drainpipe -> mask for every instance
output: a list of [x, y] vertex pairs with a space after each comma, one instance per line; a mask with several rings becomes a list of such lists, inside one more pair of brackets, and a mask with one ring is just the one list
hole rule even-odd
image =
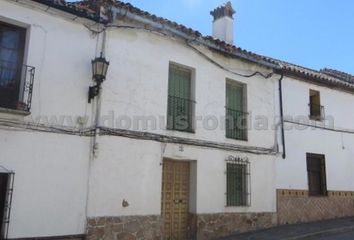
[[284, 124], [284, 120], [283, 103], [283, 99], [282, 86], [282, 82], [284, 75], [283, 71], [281, 71], [281, 78], [280, 76], [278, 83], [279, 81], [279, 95], [280, 113], [280, 122], [281, 130], [282, 146], [283, 150], [282, 157], [284, 160], [286, 157], [286, 152], [285, 139]]
[[[100, 129], [100, 124], [101, 110], [102, 90], [100, 85], [100, 89], [99, 93], [96, 98], [95, 125], [95, 131], [93, 140], [93, 144], [92, 149], [93, 159], [97, 158], [98, 156], [98, 152], [99, 148], [97, 139], [99, 135]], [[100, 53], [103, 55], [101, 56], [105, 56], [106, 51], [106, 28], [104, 27], [102, 34], [101, 46]]]
[[[92, 164], [97, 157], [98, 157], [99, 149], [98, 141], [97, 140], [99, 135], [100, 125], [101, 107], [102, 91], [99, 91], [99, 93], [96, 97], [95, 105], [93, 105], [94, 123], [94, 134], [92, 140], [90, 144], [90, 150], [88, 166], [87, 173], [87, 180], [86, 185], [87, 189], [86, 198], [85, 215], [86, 219], [85, 228], [85, 233], [87, 236], [88, 232], [88, 216], [89, 202], [90, 192], [91, 178]], [[98, 53], [96, 52], [101, 52], [103, 56], [105, 56], [106, 48], [106, 28], [107, 27], [103, 26], [102, 38], [100, 47], [96, 48], [95, 53], [96, 54]], [[99, 34], [98, 33], [97, 38], [98, 43], [101, 35]]]

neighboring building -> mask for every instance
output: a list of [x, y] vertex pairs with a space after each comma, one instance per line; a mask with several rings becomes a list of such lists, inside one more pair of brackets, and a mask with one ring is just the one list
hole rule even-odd
[[[90, 153], [90, 137], [83, 137], [89, 133], [79, 131], [79, 126], [60, 126], [60, 117], [67, 117], [68, 121], [76, 116], [91, 115], [91, 106], [87, 104], [87, 88], [91, 74], [90, 64], [96, 53], [96, 40], [84, 26], [95, 24], [93, 20], [82, 17], [74, 20], [75, 16], [33, 1], [10, 1], [0, 0], [0, 104], [1, 108], [0, 119], [0, 150], [1, 192], [0, 203], [5, 209], [2, 224], [2, 236], [10, 238], [20, 238], [85, 234], [86, 208], [88, 172]], [[6, 178], [12, 182], [6, 192]], [[57, 124], [54, 118], [58, 118]]]
[[[0, 0], [0, 206], [3, 210], [1, 231], [4, 238], [68, 237], [95, 239], [206, 239], [283, 224], [354, 215], [354, 186], [350, 170], [354, 163], [350, 158], [352, 137], [351, 118], [337, 107], [350, 104], [354, 87], [353, 76], [329, 70], [317, 72], [245, 51], [233, 46], [233, 10], [230, 2], [212, 11], [214, 37], [206, 37], [193, 30], [142, 11], [130, 5], [117, 1], [85, 1], [77, 3], [67, 3], [61, 0]], [[107, 80], [94, 89], [91, 80], [91, 60], [101, 55], [110, 61]], [[312, 130], [287, 130], [292, 125], [312, 125], [331, 116], [335, 119], [335, 127], [327, 126]], [[310, 114], [311, 122], [298, 122], [288, 116], [306, 116]], [[304, 210], [294, 209], [300, 205]]]
[[283, 97], [285, 132], [286, 158], [277, 160], [277, 165], [278, 223], [283, 224], [305, 222], [339, 217], [354, 216], [354, 176], [351, 172], [354, 166], [353, 154], [354, 148], [354, 115], [349, 110], [354, 100], [354, 76], [325, 68], [319, 72], [299, 67], [295, 67], [284, 63], [284, 72], [289, 74], [283, 79]]

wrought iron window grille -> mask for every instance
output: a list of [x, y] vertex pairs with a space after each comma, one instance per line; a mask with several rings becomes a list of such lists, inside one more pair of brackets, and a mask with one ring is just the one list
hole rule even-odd
[[20, 66], [20, 67], [15, 64], [4, 61], [0, 61], [0, 108], [4, 108], [8, 109], [19, 110], [29, 112], [31, 108], [33, 88], [34, 77], [35, 73], [35, 68], [31, 66], [25, 65]]
[[226, 160], [226, 172], [225, 170], [226, 178], [226, 207], [246, 207], [251, 206], [251, 184], [250, 163], [248, 158], [244, 158], [229, 156]]
[[309, 118], [312, 120], [322, 121], [325, 120], [325, 111], [324, 106], [318, 104], [310, 103], [308, 104], [309, 108]]
[[194, 133], [194, 129], [193, 116], [195, 101], [190, 99], [173, 96], [169, 95], [168, 98], [168, 110], [167, 129], [172, 130]]
[[226, 111], [226, 137], [231, 139], [248, 141], [248, 121], [249, 113], [237, 110], [231, 108], [225, 107]]
[[1, 220], [0, 231], [1, 229], [0, 238], [1, 239], [8, 239], [9, 226], [10, 222], [12, 200], [14, 185], [14, 179], [15, 173], [12, 171], [10, 171], [2, 166], [0, 166], [0, 174], [6, 174], [7, 176], [6, 192], [5, 201], [3, 207], [1, 216], [3, 216]]

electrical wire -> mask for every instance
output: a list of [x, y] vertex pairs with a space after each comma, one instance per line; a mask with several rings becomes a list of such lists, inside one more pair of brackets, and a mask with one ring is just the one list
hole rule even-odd
[[135, 139], [144, 140], [157, 141], [163, 143], [168, 143], [188, 145], [194, 146], [205, 147], [216, 149], [245, 152], [256, 154], [269, 154], [273, 155], [276, 154], [276, 150], [273, 148], [265, 148], [248, 146], [244, 146], [232, 144], [214, 142], [210, 141], [195, 139], [184, 138], [139, 131], [134, 131], [122, 129], [117, 129], [102, 127], [90, 127], [81, 129], [62, 126], [47, 126], [43, 124], [25, 123], [9, 120], [0, 120], [0, 129], [4, 130], [21, 131], [29, 131], [51, 133], [59, 134], [74, 135], [82, 137], [94, 137], [97, 129], [99, 130], [99, 136], [117, 136]]
[[258, 71], [256, 71], [253, 73], [248, 75], [239, 73], [227, 68], [222, 65], [218, 63], [207, 55], [191, 44], [191, 41], [186, 41], [187, 46], [191, 48], [208, 61], [220, 68], [235, 75], [247, 78], [250, 78], [254, 76], [259, 75], [266, 79], [267, 79], [273, 76], [273, 72], [272, 72], [268, 74], [264, 74]]
[[114, 129], [102, 127], [100, 129], [100, 136], [117, 136], [135, 139], [155, 141], [163, 143], [167, 143], [187, 145], [194, 146], [231, 151], [243, 152], [261, 155], [276, 155], [277, 151], [274, 147], [270, 148], [266, 148], [250, 146], [245, 146], [233, 144], [215, 142], [202, 140], [170, 136], [158, 134], [148, 132], [134, 131], [122, 129]]
[[74, 128], [63, 126], [46, 126], [48, 125], [26, 122], [27, 123], [17, 121], [7, 120], [0, 119], [0, 129], [5, 130], [23, 131], [24, 130], [40, 132], [52, 133], [61, 134], [72, 135], [81, 136], [85, 136], [89, 137], [93, 136], [94, 130], [94, 128]]
[[303, 126], [325, 130], [335, 132], [341, 133], [354, 134], [354, 130], [345, 129], [331, 128], [323, 126], [319, 126], [314, 124], [303, 123], [290, 120], [286, 119], [285, 118], [284, 122], [290, 123], [298, 125]]
[[[246, 78], [250, 78], [255, 76], [258, 75], [266, 79], [270, 78], [272, 77], [274, 73], [273, 72], [266, 74], [256, 71], [251, 74], [243, 74], [232, 70], [225, 67], [211, 58], [206, 54], [201, 51], [190, 43], [196, 40], [186, 40], [186, 45], [204, 58], [211, 63], [224, 70], [235, 75]], [[92, 30], [87, 26], [84, 27], [86, 27], [93, 32], [93, 33], [98, 34], [104, 31], [109, 28], [127, 29], [140, 30], [146, 31], [152, 33], [163, 36], [172, 38], [171, 36], [167, 34], [160, 31], [149, 29], [145, 27], [140, 27], [125, 25], [106, 25], [104, 29], [102, 31], [98, 31]]]

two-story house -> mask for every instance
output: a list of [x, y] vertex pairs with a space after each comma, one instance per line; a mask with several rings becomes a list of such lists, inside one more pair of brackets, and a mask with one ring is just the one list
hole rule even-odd
[[199, 33], [167, 20], [155, 17], [127, 4], [116, 2], [112, 9], [114, 21], [106, 27], [105, 57], [110, 61], [110, 69], [100, 97], [100, 113], [105, 118], [101, 122], [100, 136], [97, 140], [97, 158], [93, 160], [90, 177], [88, 218], [93, 240], [111, 233], [117, 221], [130, 230], [117, 231], [119, 238], [141, 236], [158, 237], [162, 236], [166, 239], [188, 239], [196, 236], [200, 239], [207, 239], [236, 232], [268, 227], [276, 224], [275, 163], [277, 148], [276, 136], [279, 128], [266, 127], [260, 130], [259, 124], [266, 122], [271, 126], [276, 125], [277, 110], [275, 106], [278, 99], [276, 91], [280, 74], [275, 74], [273, 70], [277, 65], [232, 46], [233, 10], [230, 3], [213, 10], [214, 37], [204, 37]]
[[[194, 30], [151, 14], [119, 1], [87, 1], [68, 3], [62, 0], [0, 0], [0, 206], [2, 210], [1, 237], [11, 239], [44, 237], [104, 239], [208, 239], [283, 224], [352, 215], [353, 188], [349, 170], [353, 163], [350, 159], [350, 121], [337, 105], [350, 103], [352, 84], [350, 75], [339, 75], [332, 71], [318, 72], [252, 53], [233, 46], [233, 17], [235, 13], [230, 2], [211, 11], [213, 19], [213, 36], [204, 36]], [[328, 113], [340, 116], [334, 125], [322, 127], [313, 124], [329, 119]], [[335, 212], [320, 213], [312, 206], [337, 208]], [[302, 204], [303, 210], [294, 209], [295, 204]], [[303, 130], [293, 126], [312, 127]]]
[[76, 119], [81, 116], [91, 116], [92, 109], [87, 100], [88, 87], [91, 83], [91, 61], [96, 55], [97, 38], [84, 26], [96, 25], [97, 20], [92, 13], [74, 10], [65, 11], [52, 7], [56, 2], [42, 1], [10, 1], [0, 0], [0, 7], [0, 173], [1, 239], [6, 238], [10, 239], [84, 234], [86, 230], [88, 171], [90, 152], [90, 132]]
[[[80, 235], [88, 231], [92, 238], [108, 237], [114, 234], [120, 239], [143, 236], [147, 239], [159, 237], [184, 239], [198, 235], [201, 239], [233, 232], [238, 228], [242, 231], [275, 225], [275, 161], [277, 149], [276, 130], [255, 131], [251, 115], [262, 116], [274, 121], [276, 98], [273, 93], [279, 77], [272, 72], [276, 65], [232, 46], [232, 24], [234, 11], [229, 3], [213, 11], [215, 35], [228, 43], [209, 37], [166, 20], [148, 15], [130, 5], [117, 2], [110, 6], [110, 12], [101, 18], [94, 10], [93, 2], [67, 4], [62, 1], [3, 1], [1, 6], [2, 42], [1, 55], [4, 61], [12, 62], [15, 70], [7, 72], [7, 65], [2, 68], [3, 97], [2, 106], [2, 165], [4, 169], [4, 179], [11, 173], [12, 186], [7, 188], [5, 179], [2, 189], [3, 203], [6, 208], [3, 228], [3, 234], [10, 238]], [[110, 62], [107, 79], [99, 89], [98, 97], [88, 100], [88, 88], [92, 85], [90, 60], [102, 53]], [[29, 86], [31, 96], [23, 100], [22, 86]], [[98, 6], [100, 11], [108, 11], [104, 6]], [[29, 85], [24, 83], [28, 71]], [[8, 81], [16, 88], [10, 91]], [[13, 38], [17, 41], [13, 47]]]
[[278, 223], [285, 224], [304, 222], [350, 216], [354, 216], [354, 177], [350, 170], [354, 167], [353, 155], [354, 131], [353, 120], [354, 116], [349, 110], [354, 100], [353, 90], [354, 86], [354, 76], [334, 70], [328, 69], [317, 71], [282, 62], [285, 76], [282, 81], [282, 87], [285, 136], [285, 150], [283, 154], [283, 159], [278, 159], [276, 170]]

